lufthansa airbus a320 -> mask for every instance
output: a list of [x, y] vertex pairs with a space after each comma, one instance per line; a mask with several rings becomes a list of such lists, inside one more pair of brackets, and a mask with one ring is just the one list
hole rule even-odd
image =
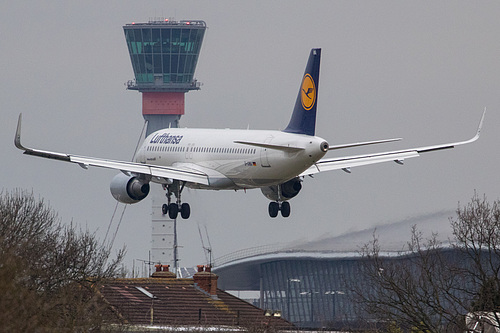
[[416, 157], [422, 153], [452, 148], [459, 145], [470, 143], [478, 139], [484, 118], [484, 112], [475, 136], [466, 141], [393, 151], [336, 158], [324, 158], [327, 151], [396, 141], [400, 139], [390, 139], [339, 145], [331, 145], [324, 139], [315, 135], [315, 130], [321, 49], [312, 49], [309, 57], [291, 118], [288, 125], [283, 131], [252, 130], [168, 128], [160, 130], [147, 136], [136, 154], [134, 162], [118, 161], [60, 153], [24, 147], [21, 142], [21, 114], [15, 136], [15, 146], [30, 155], [75, 163], [86, 169], [91, 166], [115, 169], [121, 171], [111, 181], [110, 190], [115, 199], [126, 204], [137, 203], [148, 196], [151, 182], [161, 184], [166, 191], [166, 202], [162, 208], [163, 213], [174, 219], [180, 214], [183, 219], [189, 218], [191, 210], [189, 204], [181, 201], [181, 193], [185, 187], [210, 190], [237, 190], [259, 188], [266, 197], [271, 200], [268, 207], [270, 217], [276, 217], [280, 211], [283, 218], [290, 215], [290, 200], [300, 192], [304, 177], [321, 172], [333, 170], [343, 170], [347, 172], [353, 167], [390, 161], [402, 164], [405, 159]]

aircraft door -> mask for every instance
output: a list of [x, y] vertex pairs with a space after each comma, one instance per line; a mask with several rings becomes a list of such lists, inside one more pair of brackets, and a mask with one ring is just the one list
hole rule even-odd
[[186, 160], [194, 158], [193, 157], [194, 146], [195, 144], [193, 143], [188, 143], [187, 148], [186, 146], [185, 157]]
[[[268, 156], [268, 152], [269, 148], [262, 147], [260, 153], [261, 166], [264, 167], [269, 167], [271, 166], [269, 162]], [[269, 143], [272, 141], [273, 137], [271, 136], [264, 140], [264, 143]]]

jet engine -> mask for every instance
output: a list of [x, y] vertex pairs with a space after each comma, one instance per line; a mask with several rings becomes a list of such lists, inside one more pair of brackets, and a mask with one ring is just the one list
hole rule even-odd
[[110, 189], [111, 193], [116, 200], [122, 203], [129, 204], [136, 203], [142, 200], [149, 194], [150, 188], [149, 182], [142, 181], [136, 177], [131, 177], [121, 173], [115, 176], [112, 180], [110, 185]]
[[296, 196], [300, 191], [302, 187], [300, 178], [296, 177], [284, 183], [279, 185], [275, 185], [261, 188], [262, 193], [269, 199], [273, 201], [283, 201], [288, 200]]

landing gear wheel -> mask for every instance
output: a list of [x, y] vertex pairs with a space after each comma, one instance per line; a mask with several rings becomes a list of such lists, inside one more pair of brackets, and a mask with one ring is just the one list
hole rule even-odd
[[179, 206], [175, 203], [171, 203], [168, 207], [168, 214], [170, 219], [176, 219], [178, 215], [179, 211]]
[[190, 216], [190, 205], [187, 203], [183, 203], [180, 210], [181, 216], [184, 219], [188, 219]]
[[278, 202], [271, 202], [269, 203], [269, 207], [268, 209], [270, 217], [274, 218], [277, 217], [279, 209], [279, 206]]
[[167, 215], [169, 210], [168, 211], [168, 206], [167, 204], [163, 204], [162, 207], [162, 213], [163, 215]]
[[283, 201], [281, 205], [281, 215], [286, 218], [287, 217], [289, 217], [290, 213], [290, 205], [288, 201]]

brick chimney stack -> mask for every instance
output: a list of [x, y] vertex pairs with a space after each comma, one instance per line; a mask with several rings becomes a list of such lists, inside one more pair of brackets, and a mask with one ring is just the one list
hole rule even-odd
[[217, 296], [217, 284], [218, 276], [211, 272], [211, 266], [207, 265], [206, 266], [198, 265], [198, 272], [194, 274], [193, 279], [195, 283], [198, 287], [212, 296]]
[[169, 271], [169, 269], [170, 265], [164, 265], [159, 264], [155, 265], [156, 270], [152, 275], [153, 278], [176, 278], [176, 274], [172, 272]]

